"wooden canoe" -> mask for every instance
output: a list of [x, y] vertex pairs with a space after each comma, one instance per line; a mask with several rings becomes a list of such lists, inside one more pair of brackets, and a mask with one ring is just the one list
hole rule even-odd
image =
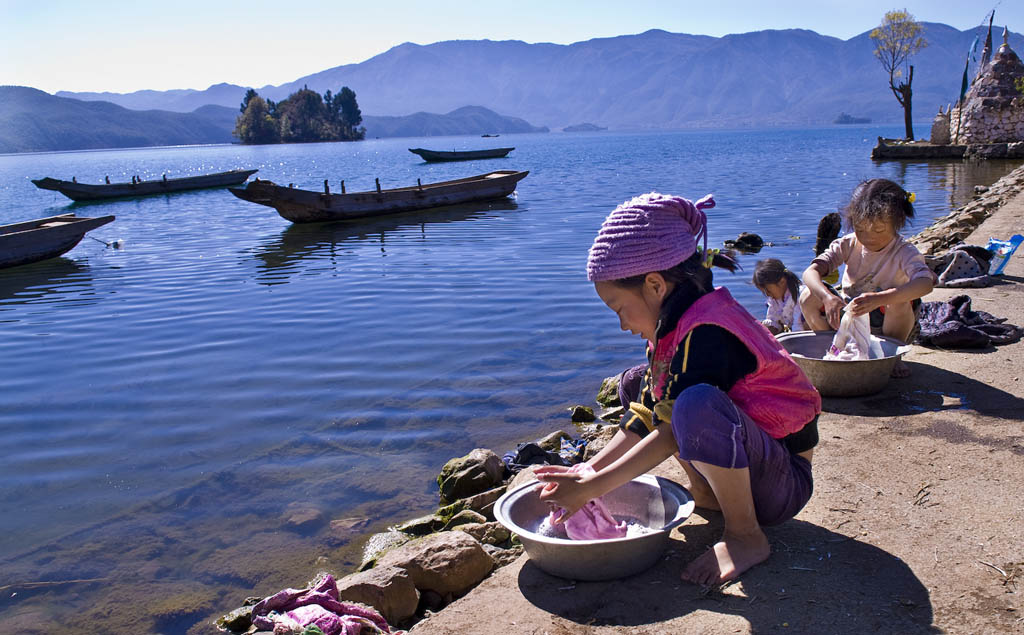
[[437, 151], [419, 148], [408, 150], [411, 152], [418, 155], [428, 162], [460, 161], [496, 158], [503, 158], [511, 151], [515, 149], [513, 146], [506, 148], [497, 148], [481, 150], [465, 151]]
[[241, 199], [275, 208], [284, 219], [297, 223], [349, 220], [501, 198], [513, 193], [517, 183], [528, 175], [527, 171], [501, 170], [462, 179], [391, 189], [340, 194], [326, 193], [276, 185], [269, 181], [256, 179], [243, 188], [228, 188], [234, 195]]
[[239, 185], [259, 170], [235, 170], [196, 176], [168, 179], [166, 178], [135, 182], [99, 184], [91, 184], [60, 180], [48, 177], [31, 181], [41, 189], [57, 191], [76, 201], [92, 201], [116, 198], [141, 196], [234, 185]]
[[65, 214], [56, 216], [0, 226], [0, 268], [21, 265], [56, 257], [67, 252], [77, 245], [87, 232], [116, 220], [112, 215], [94, 218], [78, 217], [73, 214]]

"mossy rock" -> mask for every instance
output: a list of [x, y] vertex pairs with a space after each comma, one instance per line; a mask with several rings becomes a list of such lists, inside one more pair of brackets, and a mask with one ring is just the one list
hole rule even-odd
[[217, 619], [216, 623], [219, 627], [235, 633], [241, 633], [247, 631], [252, 624], [252, 606], [239, 607]]
[[477, 448], [465, 456], [449, 460], [442, 469], [437, 480], [443, 502], [450, 502], [489, 490], [502, 482], [505, 474], [505, 467], [500, 457], [490, 450]]
[[376, 564], [378, 559], [387, 552], [412, 540], [413, 536], [394, 530], [387, 531], [378, 533], [371, 535], [364, 547], [363, 557], [363, 561], [357, 570], [364, 571], [373, 568]]
[[619, 378], [618, 376], [604, 378], [596, 398], [597, 403], [605, 407], [621, 406], [622, 405], [618, 396]]
[[593, 408], [581, 405], [577, 405], [570, 408], [571, 420], [576, 423], [588, 423], [596, 420], [595, 414]]
[[393, 528], [400, 532], [414, 536], [423, 536], [441, 530], [445, 525], [448, 519], [435, 514], [431, 514], [407, 521]]
[[486, 517], [481, 514], [470, 509], [466, 509], [459, 512], [448, 521], [442, 529], [446, 531], [463, 524], [476, 523], [480, 524], [488, 522], [487, 521]]

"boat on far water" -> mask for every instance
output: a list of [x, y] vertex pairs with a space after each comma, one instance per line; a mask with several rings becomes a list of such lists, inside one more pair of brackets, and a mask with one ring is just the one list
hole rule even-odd
[[413, 149], [409, 149], [409, 151], [422, 157], [424, 161], [431, 162], [457, 161], [496, 158], [503, 158], [511, 151], [515, 149], [514, 147], [509, 147], [505, 148], [497, 148], [481, 150], [463, 151], [438, 151], [419, 148]]
[[381, 189], [378, 182], [376, 191], [344, 193], [344, 182], [341, 193], [330, 193], [326, 181], [324, 193], [277, 185], [269, 181], [257, 179], [248, 183], [245, 188], [229, 188], [230, 192], [241, 199], [275, 208], [283, 218], [296, 223], [354, 220], [390, 214], [503, 198], [513, 193], [517, 183], [528, 175], [527, 171], [502, 170], [460, 179], [391, 189]]
[[11, 267], [53, 258], [65, 253], [78, 244], [87, 232], [114, 221], [115, 217], [111, 215], [94, 218], [78, 217], [73, 214], [66, 214], [1, 226], [0, 227], [0, 268]]
[[113, 183], [95, 184], [79, 183], [75, 180], [67, 181], [47, 177], [31, 181], [39, 188], [59, 192], [75, 201], [90, 201], [168, 193], [190, 190], [239, 185], [259, 170], [238, 170], [195, 176], [168, 179], [165, 174], [162, 179], [144, 180], [133, 177], [131, 182]]

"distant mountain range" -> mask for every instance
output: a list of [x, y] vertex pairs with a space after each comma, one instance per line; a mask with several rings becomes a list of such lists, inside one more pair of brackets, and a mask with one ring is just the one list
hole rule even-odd
[[101, 101], [87, 101], [58, 97], [32, 88], [0, 85], [0, 153], [58, 150], [77, 150], [122, 147], [223, 143], [232, 142], [231, 132], [239, 110], [216, 105], [204, 105], [189, 113], [150, 110], [140, 111]]
[[[0, 153], [220, 143], [230, 143], [239, 109], [216, 105], [203, 105], [188, 114], [163, 110], [132, 110], [104, 101], [84, 101], [56, 96], [28, 87], [0, 86]], [[368, 137], [413, 136], [501, 133], [547, 132], [546, 128], [535, 127], [521, 119], [503, 116], [481, 107], [467, 106], [444, 115], [421, 112], [403, 117], [363, 117]]]
[[[258, 88], [260, 95], [278, 101], [305, 86], [321, 93], [347, 86], [355, 90], [369, 137], [528, 132], [563, 129], [584, 120], [599, 128], [628, 129], [829, 124], [841, 113], [879, 123], [902, 122], [902, 110], [888, 89], [886, 75], [872, 53], [873, 45], [867, 32], [845, 41], [804, 30], [771, 30], [715, 37], [651, 31], [640, 34], [590, 40], [567, 45], [482, 40], [448, 41], [428, 45], [402, 44], [359, 64], [339, 66], [277, 86]], [[137, 91], [129, 94], [60, 92], [55, 96], [27, 87], [0, 87], [0, 152], [13, 152], [229, 142], [246, 87], [218, 83], [205, 90]], [[943, 24], [923, 23], [929, 46], [914, 57], [914, 119], [923, 123], [958, 96], [965, 55], [976, 36], [985, 37], [982, 27], [963, 32]], [[1011, 46], [1024, 53], [1024, 36], [1011, 34]], [[929, 134], [925, 126], [919, 126], [918, 137]]]
[[403, 116], [363, 116], [363, 126], [367, 129], [366, 138], [385, 137], [435, 136], [468, 134], [521, 133], [548, 132], [548, 128], [534, 126], [522, 119], [500, 115], [488, 109], [477, 106], [465, 106], [443, 115], [424, 112]]
[[[641, 34], [597, 39], [567, 45], [481, 40], [446, 41], [427, 45], [402, 44], [361, 63], [335, 67], [277, 86], [265, 86], [256, 90], [266, 98], [281, 100], [305, 85], [321, 93], [347, 85], [355, 91], [362, 111], [377, 116], [403, 116], [412, 110], [445, 113], [471, 103], [556, 130], [583, 121], [614, 129], [829, 124], [842, 112], [880, 122], [902, 122], [902, 110], [888, 89], [886, 74], [872, 52], [874, 46], [867, 32], [845, 41], [806, 30], [770, 30], [716, 37], [650, 31]], [[914, 119], [929, 120], [939, 107], [957, 99], [966, 54], [976, 35], [985, 40], [982, 27], [963, 32], [943, 24], [924, 22], [928, 47], [914, 57]], [[127, 94], [58, 92], [58, 96], [106, 100], [132, 109], [160, 109], [190, 112], [207, 103], [237, 108], [247, 87], [218, 84], [205, 90], [143, 91]], [[1011, 47], [1024, 54], [1024, 37], [1011, 33]]]

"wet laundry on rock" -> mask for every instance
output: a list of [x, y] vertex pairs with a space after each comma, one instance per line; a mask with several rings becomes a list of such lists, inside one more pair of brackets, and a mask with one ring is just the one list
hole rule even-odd
[[285, 635], [300, 635], [310, 627], [316, 626], [326, 635], [400, 634], [405, 631], [392, 631], [384, 618], [374, 608], [358, 603], [340, 601], [334, 577], [324, 573], [316, 579], [310, 587], [302, 589], [285, 589], [264, 599], [252, 607], [252, 623], [257, 629]]

